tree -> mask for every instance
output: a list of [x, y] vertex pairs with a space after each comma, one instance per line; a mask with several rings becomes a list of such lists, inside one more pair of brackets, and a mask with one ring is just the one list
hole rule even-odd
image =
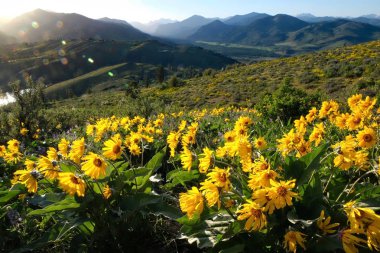
[[159, 66], [156, 72], [156, 78], [157, 80], [160, 84], [163, 83], [163, 82], [165, 78], [165, 73], [164, 68], [163, 66]]

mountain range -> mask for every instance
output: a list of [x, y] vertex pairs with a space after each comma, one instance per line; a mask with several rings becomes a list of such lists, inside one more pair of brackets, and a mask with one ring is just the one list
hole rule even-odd
[[8, 35], [15, 37], [21, 42], [36, 42], [45, 40], [68, 39], [86, 39], [91, 38], [96, 39], [119, 40], [146, 40], [151, 38], [150, 36], [138, 30], [126, 23], [120, 23], [91, 19], [75, 13], [69, 14], [50, 12], [39, 9], [22, 15], [11, 20], [1, 27], [0, 30]]

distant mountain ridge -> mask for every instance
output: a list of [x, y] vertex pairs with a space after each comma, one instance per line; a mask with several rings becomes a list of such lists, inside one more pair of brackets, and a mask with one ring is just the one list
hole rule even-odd
[[184, 39], [188, 37], [198, 30], [199, 28], [216, 20], [218, 18], [206, 18], [198, 15], [194, 15], [182, 21], [178, 22], [160, 25], [157, 28], [154, 34], [155, 35], [160, 37], [169, 38], [180, 39]]
[[254, 45], [271, 44], [285, 40], [287, 33], [298, 30], [309, 25], [309, 24], [291, 16], [283, 14], [278, 14], [278, 15], [261, 18], [246, 26], [233, 26], [225, 24], [220, 21], [218, 23], [214, 22], [201, 28], [188, 39], [195, 41], [199, 40], [202, 41], [211, 41], [231, 43], [237, 43]]
[[86, 39], [91, 38], [95, 39], [116, 40], [130, 40], [134, 41], [150, 39], [150, 36], [134, 28], [127, 23], [106, 22], [104, 21], [91, 19], [81, 15], [73, 13], [70, 14], [50, 12], [38, 9], [22, 15], [13, 19], [3, 26], [3, 31], [7, 34], [17, 38], [21, 42], [36, 42], [45, 40], [66, 39]]
[[328, 21], [309, 23], [289, 15], [279, 14], [278, 15], [261, 18], [246, 26], [235, 26], [229, 25], [220, 21], [215, 21], [198, 29], [194, 34], [188, 37], [189, 40], [194, 41], [238, 44], [256, 46], [267, 46], [271, 47], [276, 46], [304, 48], [305, 47], [315, 50], [321, 48], [342, 45], [350, 45], [380, 39], [380, 27], [374, 26], [369, 24], [347, 19], [327, 19]]

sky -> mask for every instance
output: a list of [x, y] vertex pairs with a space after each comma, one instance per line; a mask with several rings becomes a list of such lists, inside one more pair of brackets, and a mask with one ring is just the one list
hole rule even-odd
[[338, 16], [343, 17], [350, 16], [354, 17], [369, 14], [373, 14], [380, 15], [380, 0], [90, 0], [0, 0], [0, 17], [12, 18], [26, 12], [39, 8], [46, 10], [57, 12], [71, 13], [75, 12], [93, 18], [107, 17], [133, 21], [146, 22], [163, 18], [168, 18], [178, 20], [182, 20], [195, 14], [201, 15], [207, 17], [220, 17], [222, 18], [238, 14], [246, 14], [252, 12], [268, 13], [272, 15], [280, 13], [294, 15], [305, 13], [311, 13], [317, 16]]

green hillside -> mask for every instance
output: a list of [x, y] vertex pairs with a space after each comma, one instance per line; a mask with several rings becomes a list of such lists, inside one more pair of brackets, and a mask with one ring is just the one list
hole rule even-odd
[[[79, 121], [84, 115], [107, 115], [107, 113], [118, 114], [129, 113], [135, 111], [145, 115], [162, 111], [174, 111], [185, 108], [198, 108], [233, 105], [253, 106], [262, 100], [266, 94], [271, 94], [279, 88], [286, 79], [294, 86], [311, 94], [319, 93], [325, 99], [333, 98], [334, 99], [343, 100], [351, 94], [359, 92], [366, 95], [377, 96], [380, 92], [380, 71], [378, 67], [380, 63], [380, 41], [368, 43], [293, 57], [260, 62], [255, 64], [230, 66], [226, 70], [218, 72], [214, 71], [205, 71], [202, 77], [184, 80], [182, 86], [165, 88], [165, 84], [141, 89], [139, 95], [139, 99], [131, 99], [126, 91], [94, 92], [85, 96], [59, 101], [51, 104], [52, 108], [48, 113], [54, 113], [57, 109], [66, 118], [76, 117]], [[111, 80], [108, 85], [112, 84]]]
[[172, 88], [163, 90], [158, 88], [150, 88], [145, 90], [145, 94], [154, 94], [161, 99], [165, 99], [182, 106], [193, 107], [212, 105], [220, 105], [241, 104], [246, 102], [257, 103], [263, 95], [275, 91], [285, 79], [289, 79], [293, 85], [311, 93], [318, 92], [328, 97], [341, 99], [352, 93], [359, 91], [364, 94], [373, 95], [378, 94], [380, 86], [380, 40], [354, 46], [322, 51], [315, 53], [261, 62], [249, 65], [236, 65], [218, 73], [188, 80], [185, 85], [179, 88]]
[[[140, 79], [143, 79], [148, 65], [152, 65], [176, 68], [187, 68], [189, 67], [199, 69], [212, 68], [219, 69], [236, 62], [234, 60], [199, 47], [178, 45], [154, 41], [133, 42], [123, 41], [81, 40], [72, 40], [68, 41], [52, 41], [29, 44], [22, 44], [14, 46], [0, 46], [0, 88], [4, 91], [9, 90], [8, 83], [17, 80], [23, 80], [23, 75], [27, 74], [32, 76], [34, 80], [42, 78], [45, 84], [49, 86], [79, 77], [102, 68], [124, 63], [140, 66], [138, 70], [132, 67], [135, 71], [141, 74]], [[155, 79], [151, 75], [149, 79]]]

